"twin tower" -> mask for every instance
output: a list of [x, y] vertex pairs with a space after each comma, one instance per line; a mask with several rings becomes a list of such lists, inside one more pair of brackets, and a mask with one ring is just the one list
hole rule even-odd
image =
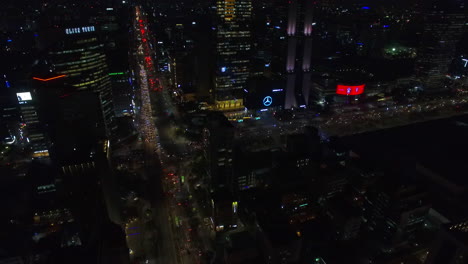
[[[226, 111], [238, 109], [243, 109], [243, 91], [250, 73], [249, 69], [253, 37], [250, 24], [252, 16], [252, 1], [244, 0], [217, 0], [218, 27], [216, 51], [217, 59], [214, 97], [217, 109]], [[287, 84], [284, 109], [290, 109], [307, 105], [310, 92], [312, 45], [313, 15], [313, 8], [314, 2], [310, 0], [289, 0], [287, 9], [288, 23], [286, 31], [287, 37], [287, 55], [286, 62]]]
[[287, 33], [288, 41], [286, 66], [287, 78], [287, 84], [285, 104], [284, 108], [287, 109], [299, 107], [303, 107], [308, 104], [308, 99], [310, 94], [311, 76], [312, 39], [313, 21], [313, 1], [297, 0], [289, 0]]

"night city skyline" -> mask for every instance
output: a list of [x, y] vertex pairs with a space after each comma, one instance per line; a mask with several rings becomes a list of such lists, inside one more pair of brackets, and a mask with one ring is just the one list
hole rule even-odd
[[0, 264], [379, 264], [468, 264], [468, 35], [468, 7], [465, 0], [404, 0], [386, 1], [354, 0], [76, 0], [3, 0], [0, 18]]

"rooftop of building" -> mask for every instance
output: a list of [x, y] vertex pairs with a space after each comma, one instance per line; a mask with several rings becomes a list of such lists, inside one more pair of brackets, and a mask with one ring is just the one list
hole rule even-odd
[[229, 243], [229, 249], [233, 251], [238, 250], [248, 249], [255, 248], [256, 246], [255, 240], [253, 238], [249, 233], [248, 231], [237, 231], [231, 233], [227, 235], [226, 239]]
[[234, 198], [231, 192], [226, 188], [217, 188], [212, 194], [211, 192], [211, 197], [215, 203], [217, 203], [232, 202]]
[[207, 114], [208, 122], [210, 127], [218, 127], [229, 128], [233, 128], [233, 126], [230, 121], [226, 118], [222, 112], [212, 111], [214, 112], [210, 112]]
[[243, 151], [239, 153], [239, 163], [241, 166], [235, 168], [240, 170], [241, 171], [246, 171], [257, 170], [267, 168], [271, 168], [272, 166], [272, 152], [269, 150], [264, 150], [260, 151]]
[[466, 161], [468, 157], [466, 135], [468, 131], [468, 116], [457, 117], [414, 124], [406, 126], [349, 136], [342, 138], [343, 142], [353, 151], [369, 162], [386, 169], [394, 170], [396, 165], [408, 168], [414, 168], [416, 164], [420, 164], [430, 170], [458, 186], [468, 186], [468, 179], [464, 176], [468, 170], [468, 164]]
[[[276, 216], [278, 217], [269, 216], [271, 217], [266, 221], [260, 221], [260, 225], [268, 237], [271, 243], [275, 246], [281, 246], [290, 244], [299, 239], [296, 232], [290, 224], [289, 226], [289, 220], [285, 217]], [[265, 220], [267, 219], [262, 219]]]
[[333, 213], [333, 217], [336, 218], [345, 219], [349, 217], [359, 217], [361, 214], [361, 209], [353, 206], [343, 199], [343, 197], [337, 196], [333, 198], [328, 200], [327, 201], [327, 208]]

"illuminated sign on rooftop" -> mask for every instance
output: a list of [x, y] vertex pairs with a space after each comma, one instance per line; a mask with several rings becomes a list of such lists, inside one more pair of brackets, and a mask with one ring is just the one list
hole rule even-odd
[[362, 85], [351, 86], [343, 85], [337, 85], [337, 88], [336, 93], [342, 95], [358, 95], [363, 93], [364, 91], [365, 86], [364, 84]]
[[17, 95], [18, 102], [31, 101], [32, 99], [31, 93], [29, 92], [21, 92], [23, 93], [19, 93], [15, 94]]
[[86, 27], [81, 27], [69, 28], [65, 29], [65, 33], [68, 34], [75, 34], [84, 33], [93, 32], [95, 31], [95, 27], [93, 26], [84, 26]]

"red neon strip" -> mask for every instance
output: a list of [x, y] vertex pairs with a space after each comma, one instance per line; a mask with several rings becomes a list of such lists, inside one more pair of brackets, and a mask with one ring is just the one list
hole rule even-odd
[[45, 81], [43, 82], [52, 80], [65, 77], [67, 75], [60, 75], [58, 76], [57, 76], [45, 79], [40, 78], [36, 77], [33, 77], [34, 80]]

